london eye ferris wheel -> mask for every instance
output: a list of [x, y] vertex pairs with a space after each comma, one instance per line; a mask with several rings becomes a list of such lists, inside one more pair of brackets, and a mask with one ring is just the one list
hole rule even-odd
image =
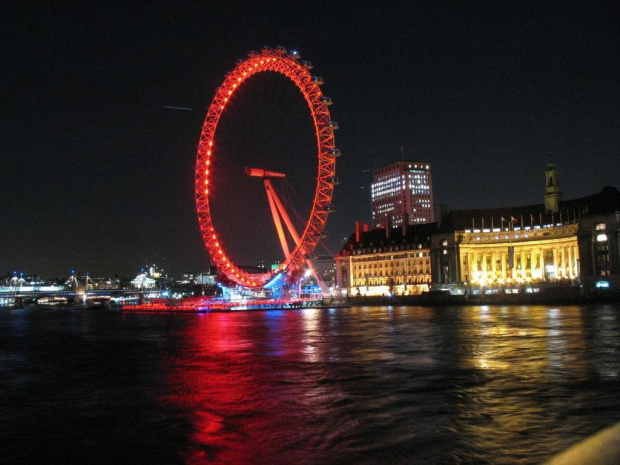
[[[306, 265], [323, 234], [329, 214], [334, 211], [332, 201], [334, 186], [339, 183], [336, 174], [336, 159], [342, 152], [335, 146], [334, 131], [339, 125], [330, 117], [331, 98], [324, 96], [321, 90], [322, 78], [311, 75], [312, 63], [300, 59], [299, 53], [281, 48], [264, 47], [260, 52], [249, 52], [248, 57], [239, 61], [217, 89], [204, 121], [199, 141], [195, 170], [195, 201], [201, 235], [212, 261], [225, 278], [243, 287], [256, 289], [268, 286], [278, 276], [295, 280]], [[254, 231], [268, 229], [276, 237], [281, 249], [282, 258], [274, 269], [258, 271], [245, 268], [243, 252], [231, 253], [233, 248], [244, 250], [250, 240], [234, 242], [233, 234], [242, 215], [217, 213], [233, 204], [225, 199], [222, 187], [233, 174], [243, 173], [247, 182], [256, 184], [258, 179], [262, 180], [264, 191], [262, 198], [269, 213], [253, 218], [251, 226]], [[265, 108], [277, 97], [266, 82], [274, 82], [274, 78], [285, 83], [297, 95], [285, 97], [276, 113], [286, 122], [291, 120], [289, 109], [297, 98], [303, 104], [307, 128], [276, 129], [273, 134], [279, 139], [305, 131], [310, 136], [303, 139], [303, 149], [296, 148], [286, 158], [286, 163], [270, 163], [270, 156], [258, 153], [260, 144], [256, 141], [266, 130], [255, 131], [244, 126], [262, 123], [271, 117], [262, 115], [246, 118], [251, 106]], [[305, 212], [300, 216], [294, 205], [283, 200], [278, 191], [278, 184], [295, 170], [304, 178], [295, 184], [309, 184], [311, 188]], [[241, 157], [235, 157], [231, 145], [244, 136], [250, 140], [243, 149], [235, 152], [258, 152], [250, 160], [251, 166]], [[233, 186], [228, 185], [229, 195], [235, 195], [242, 183], [237, 180]], [[268, 81], [256, 80], [261, 76], [275, 76]], [[279, 151], [283, 149], [270, 149], [265, 152]]]

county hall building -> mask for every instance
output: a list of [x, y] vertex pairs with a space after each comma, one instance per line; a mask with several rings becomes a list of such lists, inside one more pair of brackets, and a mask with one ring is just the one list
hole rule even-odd
[[401, 224], [399, 228], [369, 228], [359, 224], [336, 258], [337, 283], [342, 292], [351, 295], [412, 295], [432, 290], [441, 290], [452, 294], [537, 293], [553, 286], [575, 286], [585, 293], [604, 288], [620, 289], [620, 193], [615, 187], [605, 187], [600, 193], [579, 199], [563, 200], [555, 164], [551, 161], [546, 169], [544, 203], [528, 206], [488, 209], [453, 210], [444, 215], [436, 222], [414, 225]]

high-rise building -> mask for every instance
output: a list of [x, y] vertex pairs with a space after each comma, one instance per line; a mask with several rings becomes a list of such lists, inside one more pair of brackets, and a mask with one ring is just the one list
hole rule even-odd
[[373, 171], [373, 181], [371, 186], [372, 206], [372, 223], [374, 228], [391, 226], [395, 227], [405, 224], [409, 225], [434, 222], [433, 197], [430, 163], [426, 162], [401, 160], [378, 168]]
[[312, 261], [315, 269], [317, 273], [321, 278], [326, 285], [330, 286], [334, 283], [335, 279], [335, 260], [333, 255], [317, 255]]

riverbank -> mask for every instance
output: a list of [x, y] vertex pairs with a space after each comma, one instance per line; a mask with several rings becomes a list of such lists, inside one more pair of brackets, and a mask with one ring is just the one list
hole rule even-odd
[[[448, 305], [536, 305], [540, 304], [557, 305], [583, 304], [609, 302], [620, 302], [620, 291], [605, 289], [592, 291], [586, 294], [581, 287], [575, 286], [547, 287], [540, 292], [532, 293], [517, 293], [513, 294], [501, 293], [460, 294], [456, 295], [443, 291], [433, 291], [419, 295], [365, 296], [351, 296], [346, 301], [347, 305], [402, 305], [425, 306]], [[323, 305], [329, 305], [329, 302], [324, 300]], [[335, 302], [337, 307], [339, 302]]]

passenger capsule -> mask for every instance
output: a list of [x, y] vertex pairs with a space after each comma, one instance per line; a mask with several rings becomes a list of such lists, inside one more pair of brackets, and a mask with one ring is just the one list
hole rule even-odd
[[312, 80], [314, 84], [319, 85], [325, 84], [324, 83], [324, 81], [322, 77], [317, 76], [313, 76]]
[[328, 106], [331, 105], [332, 105], [333, 101], [331, 97], [327, 97], [325, 96], [320, 98], [321, 102]]
[[342, 151], [340, 149], [336, 148], [333, 148], [329, 150], [329, 154], [332, 156], [336, 157], [340, 157], [342, 155]]
[[307, 61], [302, 61], [302, 66], [304, 66], [308, 70], [313, 68], [313, 64], [311, 62]]
[[336, 176], [331, 176], [327, 178], [327, 182], [333, 185], [338, 185], [340, 182], [338, 177]]
[[272, 52], [272, 48], [269, 46], [266, 45], [262, 47], [261, 51], [264, 52]]
[[287, 53], [287, 49], [282, 46], [277, 46], [275, 50], [276, 53], [283, 55]]
[[289, 52], [288, 56], [291, 58], [296, 60], [300, 58], [300, 55], [298, 51], [294, 50], [293, 50]]
[[339, 126], [337, 122], [335, 121], [328, 121], [328, 123], [327, 124], [334, 130], [339, 128]]
[[251, 51], [249, 51], [248, 54], [249, 57], [253, 57], [259, 54], [258, 53], [258, 52], [253, 50]]
[[313, 237], [321, 238], [325, 238], [329, 237], [327, 232], [324, 231], [320, 232], [315, 232], [317, 231], [310, 233]]
[[322, 209], [324, 211], [330, 213], [334, 212], [336, 210], [334, 205], [328, 204], [326, 205], [324, 205]]

